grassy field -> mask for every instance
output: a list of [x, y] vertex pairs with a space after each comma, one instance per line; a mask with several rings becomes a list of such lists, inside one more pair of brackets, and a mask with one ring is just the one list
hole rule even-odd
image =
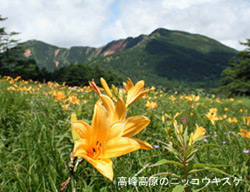
[[[189, 134], [195, 131], [196, 125], [204, 127], [206, 131], [203, 139], [196, 143], [197, 146], [208, 145], [194, 154], [193, 161], [204, 164], [217, 165], [224, 165], [215, 169], [194, 172], [188, 176], [190, 182], [188, 191], [222, 191], [237, 191], [241, 192], [250, 190], [250, 178], [249, 161], [250, 139], [238, 135], [241, 129], [250, 130], [250, 98], [231, 98], [227, 99], [219, 98], [214, 95], [203, 95], [199, 97], [175, 93], [171, 94], [158, 91], [150, 91], [147, 95], [130, 106], [127, 112], [127, 117], [138, 115], [144, 115], [151, 120], [150, 124], [135, 137], [146, 141], [153, 146], [155, 150], [139, 150], [117, 158], [113, 158], [114, 179], [112, 182], [103, 176], [91, 165], [85, 161], [80, 164], [75, 175], [76, 185], [76, 191], [159, 191], [172, 191], [184, 179], [183, 170], [171, 163], [165, 163], [160, 166], [151, 167], [149, 166], [163, 159], [176, 161], [175, 155], [165, 147], [169, 142], [171, 137], [175, 137], [174, 131], [170, 132], [174, 127], [174, 119], [179, 125], [183, 124]], [[59, 191], [62, 183], [66, 181], [69, 176], [69, 156], [73, 149], [74, 144], [72, 139], [70, 126], [70, 118], [72, 111], [77, 114], [78, 119], [91, 123], [94, 105], [100, 97], [88, 87], [71, 87], [50, 83], [44, 84], [5, 77], [0, 79], [0, 191], [28, 191], [32, 192], [39, 191]], [[157, 176], [158, 183], [143, 183], [142, 181], [157, 173], [170, 173]], [[72, 191], [70, 183], [63, 191]], [[213, 111], [213, 115], [209, 121], [209, 112]], [[215, 120], [213, 124], [212, 118]]]

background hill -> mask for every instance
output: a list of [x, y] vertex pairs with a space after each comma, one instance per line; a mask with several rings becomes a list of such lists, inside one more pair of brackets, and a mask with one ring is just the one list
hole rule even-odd
[[150, 85], [161, 85], [170, 88], [175, 88], [180, 86], [184, 87], [207, 88], [216, 87], [222, 71], [228, 66], [228, 62], [231, 57], [236, 55], [237, 51], [218, 42], [210, 38], [197, 34], [192, 34], [180, 31], [172, 31], [160, 28], [147, 35], [141, 35], [135, 38], [129, 37], [130, 38], [113, 41], [104, 46], [99, 48], [87, 47], [72, 47], [68, 49], [54, 46], [39, 41], [33, 40], [25, 42], [25, 55], [36, 60], [39, 67], [44, 68], [51, 72], [63, 67], [78, 63], [87, 64], [91, 66], [98, 66], [106, 70], [112, 70], [130, 78], [135, 81], [143, 79]]

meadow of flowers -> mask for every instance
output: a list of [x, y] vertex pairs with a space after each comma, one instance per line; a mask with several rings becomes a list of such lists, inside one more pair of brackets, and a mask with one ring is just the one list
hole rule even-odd
[[145, 87], [144, 81], [134, 82], [128, 79], [120, 88], [110, 85], [102, 78], [102, 87], [97, 87], [94, 81], [90, 81], [90, 86], [80, 87], [70, 87], [65, 84], [60, 85], [56, 83], [49, 82], [45, 84], [31, 81], [25, 81], [20, 78], [1, 77], [0, 86], [0, 191], [116, 191], [241, 191], [249, 191], [250, 167], [250, 98], [220, 98], [215, 95], [202, 95], [171, 93], [166, 93], [153, 87]]

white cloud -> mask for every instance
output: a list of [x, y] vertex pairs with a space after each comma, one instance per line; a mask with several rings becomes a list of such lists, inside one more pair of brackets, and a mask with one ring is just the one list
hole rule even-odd
[[244, 48], [239, 45], [239, 41], [245, 41], [246, 38], [250, 38], [250, 25], [249, 21], [250, 15], [250, 0], [189, 0], [129, 0], [94, 0], [90, 1], [86, 0], [55, 0], [51, 1], [35, 0], [25, 0], [27, 1], [15, 0], [10, 1], [4, 0], [0, 0], [0, 14], [9, 18], [4, 24], [9, 31], [17, 31], [21, 32], [20, 38], [23, 40], [34, 39], [38, 39], [55, 45], [67, 47], [75, 45], [90, 46], [100, 47], [112, 40], [123, 38], [130, 36], [137, 36], [141, 34], [148, 34], [157, 28], [162, 27], [174, 30], [181, 30], [193, 33], [197, 33], [208, 36], [228, 45], [238, 49]]
[[82, 45], [90, 45], [94, 46], [101, 45], [106, 36], [100, 35], [105, 23], [109, 18], [109, 8], [112, 0], [72, 1], [68, 0], [38, 1], [23, 1], [15, 0], [10, 3], [6, 3], [6, 0], [0, 0], [1, 8], [1, 14], [8, 17], [7, 24], [7, 29], [11, 31], [19, 31], [23, 33], [20, 36], [22, 40], [34, 39], [38, 39], [61, 46]]

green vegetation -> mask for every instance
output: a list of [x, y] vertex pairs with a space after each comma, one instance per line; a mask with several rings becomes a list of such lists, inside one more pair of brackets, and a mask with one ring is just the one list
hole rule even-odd
[[[29, 49], [31, 52], [31, 56], [28, 57], [30, 58], [34, 58], [37, 62], [38, 65], [40, 69], [45, 69], [49, 72], [52, 72], [62, 67], [68, 66], [72, 64], [84, 63], [88, 61], [93, 57], [95, 56], [97, 51], [95, 48], [87, 47], [73, 47], [69, 49], [64, 48], [60, 48], [43, 42], [34, 40], [31, 40], [24, 43], [24, 49]], [[58, 61], [58, 65], [57, 67], [57, 63]]]
[[[194, 91], [199, 88], [206, 90], [219, 86], [220, 73], [228, 66], [228, 61], [231, 57], [235, 56], [237, 52], [235, 50], [223, 45], [216, 41], [207, 37], [179, 31], [172, 31], [164, 29], [157, 29], [149, 35], [142, 35], [135, 38], [128, 38], [123, 41], [121, 40], [111, 42], [105, 46], [97, 49], [86, 47], [75, 47], [68, 49], [60, 48], [37, 41], [28, 41], [24, 47], [31, 49], [31, 58], [35, 58], [40, 68], [45, 68], [50, 72], [62, 67], [72, 64], [83, 63], [92, 66], [98, 65], [104, 70], [110, 70], [126, 77], [129, 76], [132, 80], [136, 81], [140, 79], [144, 79], [148, 85], [152, 85], [161, 86], [167, 90], [177, 90], [185, 92], [189, 91]], [[121, 51], [116, 51], [112, 54], [103, 56], [104, 52], [114, 51], [120, 42]], [[58, 60], [58, 66], [55, 65]]]
[[[193, 160], [195, 166], [199, 168], [202, 164], [227, 165], [227, 167], [218, 167], [230, 176], [224, 175], [211, 169], [200, 172], [191, 172], [187, 179], [199, 179], [199, 184], [189, 184], [189, 191], [202, 188], [202, 192], [219, 191], [240, 192], [250, 190], [250, 172], [249, 139], [237, 135], [241, 128], [249, 130], [249, 121], [250, 100], [246, 98], [222, 99], [212, 96], [200, 95], [200, 99], [193, 100], [187, 99], [186, 95], [173, 95], [162, 92], [151, 91], [144, 99], [136, 101], [127, 112], [127, 117], [143, 114], [150, 118], [151, 122], [148, 127], [135, 137], [146, 141], [155, 146], [155, 150], [139, 150], [118, 158], [113, 158], [114, 178], [113, 183], [104, 177], [88, 163], [84, 161], [79, 165], [75, 177], [77, 191], [100, 191], [104, 192], [117, 191], [143, 191], [150, 192], [155, 191], [159, 192], [173, 189], [176, 185], [171, 183], [182, 182], [173, 175], [156, 176], [159, 180], [164, 177], [169, 178], [169, 184], [165, 185], [147, 186], [143, 185], [135, 187], [131, 184], [127, 186], [118, 186], [121, 177], [131, 178], [136, 175], [138, 180], [142, 177], [148, 178], [153, 175], [162, 172], [168, 172], [183, 176], [183, 171], [169, 162], [176, 159], [175, 154], [164, 147], [166, 143], [170, 145], [170, 136], [174, 137], [173, 118], [177, 112], [181, 113], [175, 119], [180, 126], [181, 122], [187, 129], [188, 134], [195, 131], [196, 123], [206, 129], [205, 138], [197, 142], [197, 146], [205, 144], [215, 145], [218, 147], [208, 146], [198, 151]], [[0, 169], [1, 173], [0, 180], [0, 191], [59, 191], [61, 184], [69, 177], [69, 155], [73, 148], [73, 142], [70, 127], [70, 116], [72, 112], [76, 112], [78, 119], [90, 122], [92, 118], [94, 103], [98, 100], [98, 96], [87, 88], [72, 88], [49, 83], [49, 85], [22, 81], [15, 81], [9, 77], [9, 81], [0, 78]], [[216, 120], [214, 126], [205, 115], [213, 108], [217, 108], [216, 114], [221, 120]], [[64, 92], [65, 96], [63, 100], [55, 101], [53, 93], [56, 89]], [[73, 95], [79, 99], [79, 104], [73, 103], [66, 109], [63, 107]], [[156, 102], [158, 107], [148, 110], [145, 105], [147, 100]], [[228, 177], [230, 184], [224, 184], [227, 180], [222, 180], [216, 185], [215, 178], [223, 179]], [[162, 160], [160, 167], [146, 167]], [[71, 191], [70, 183], [65, 191]], [[237, 183], [232, 175], [241, 180]], [[206, 178], [211, 182], [206, 186], [208, 180], [201, 181]], [[165, 129], [169, 131], [167, 137]], [[196, 161], [203, 163], [198, 165]], [[164, 116], [166, 113], [170, 118]]]
[[240, 43], [248, 47], [243, 51], [238, 52], [238, 58], [234, 57], [230, 60], [229, 65], [222, 73], [223, 78], [221, 80], [221, 87], [218, 88], [217, 91], [226, 94], [230, 96], [241, 95], [246, 96], [250, 96], [250, 39], [248, 39], [246, 43]]
[[[99, 80], [101, 76], [102, 77], [106, 79], [111, 83], [115, 85], [119, 85], [120, 83], [124, 78], [120, 75], [111, 71], [106, 71], [102, 69], [98, 66], [93, 67], [85, 64], [80, 64], [76, 65], [72, 65], [65, 67], [59, 69], [52, 73], [47, 74], [47, 78], [46, 76], [45, 79], [53, 81], [60, 83], [66, 82], [67, 85], [72, 86], [81, 86], [88, 85], [88, 81], [89, 81], [93, 79]], [[98, 80], [96, 84], [100, 86], [100, 82]]]
[[[23, 44], [12, 38], [16, 35], [18, 35], [18, 33], [14, 32], [9, 33], [9, 34], [5, 32], [5, 28], [0, 28], [0, 75], [6, 75], [14, 77], [18, 76], [22, 76], [22, 78], [27, 80], [30, 79], [37, 80], [41, 80], [42, 76], [38, 66], [36, 65], [36, 61], [33, 59], [28, 59], [23, 56]], [[8, 18], [2, 18], [0, 14], [0, 21], [4, 21]]]

